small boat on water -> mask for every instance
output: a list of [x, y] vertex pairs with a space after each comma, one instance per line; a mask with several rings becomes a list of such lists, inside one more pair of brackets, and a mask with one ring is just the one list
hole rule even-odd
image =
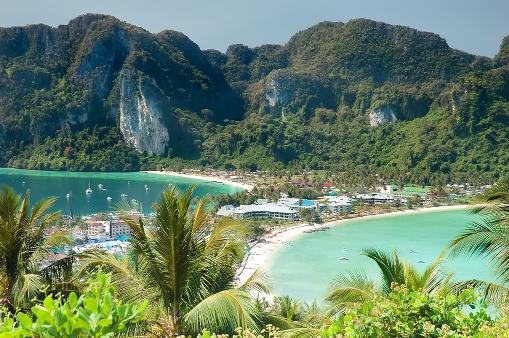
[[103, 185], [101, 184], [98, 185], [99, 190], [103, 190]]
[[110, 201], [113, 199], [111, 197], [107, 197], [107, 200]]
[[145, 190], [148, 191], [149, 190], [148, 185], [145, 185]]
[[70, 198], [70, 194], [67, 194], [66, 197], [69, 198]]
[[417, 263], [424, 263], [426, 262], [422, 260], [418, 260]]
[[340, 260], [349, 260], [349, 258], [345, 257], [341, 257]]
[[409, 250], [408, 253], [417, 253], [417, 251], [413, 250]]
[[92, 193], [92, 190], [90, 186], [90, 177], [89, 179], [89, 186], [87, 190], [86, 191], [87, 195], [88, 194]]
[[121, 194], [121, 197], [124, 198], [128, 197], [128, 195], [126, 194]]
[[342, 247], [343, 252], [344, 251], [348, 251], [349, 250], [345, 247]]

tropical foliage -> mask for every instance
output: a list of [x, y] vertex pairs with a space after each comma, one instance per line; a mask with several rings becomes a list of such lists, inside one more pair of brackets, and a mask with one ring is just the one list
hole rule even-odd
[[[38, 295], [45, 283], [56, 282], [52, 277], [62, 277], [63, 272], [68, 265], [54, 260], [55, 250], [71, 243], [65, 231], [57, 231], [47, 236], [46, 232], [58, 213], [47, 213], [54, 203], [55, 198], [41, 200], [31, 206], [29, 201], [30, 191], [28, 190], [23, 198], [15, 193], [12, 188], [4, 186], [0, 188], [0, 291], [1, 303], [9, 308], [13, 313], [26, 307], [34, 297]], [[43, 267], [44, 262], [54, 262], [47, 265]]]
[[182, 192], [173, 187], [164, 191], [158, 204], [155, 208], [156, 216], [150, 225], [142, 219], [127, 213], [120, 217], [130, 226], [134, 233], [131, 240], [132, 250], [121, 256], [114, 256], [99, 252], [86, 253], [81, 259], [81, 268], [76, 275], [77, 280], [86, 271], [99, 267], [112, 274], [112, 284], [117, 290], [124, 301], [141, 303], [144, 299], [150, 300], [145, 315], [154, 324], [155, 330], [183, 333], [195, 333], [204, 327], [219, 330], [232, 331], [238, 327], [257, 329], [258, 321], [256, 311], [247, 291], [251, 287], [257, 287], [258, 280], [255, 275], [251, 281], [241, 289], [232, 288], [231, 282], [235, 271], [235, 265], [243, 255], [242, 227], [228, 218], [211, 223], [208, 217], [207, 200], [201, 200], [192, 210], [191, 203], [194, 187]]
[[[495, 322], [487, 313], [486, 305], [480, 302], [480, 296], [471, 290], [465, 290], [459, 295], [433, 296], [428, 293], [420, 291], [412, 291], [394, 284], [393, 291], [385, 297], [376, 297], [357, 306], [353, 310], [341, 315], [328, 327], [323, 329], [320, 334], [323, 338], [338, 337], [458, 337], [500, 337], [507, 333], [507, 325], [506, 321]], [[466, 306], [476, 310], [474, 313], [467, 314], [462, 310]], [[491, 335], [493, 331], [493, 326], [497, 326], [495, 336]]]
[[506, 303], [509, 298], [509, 247], [508, 240], [509, 218], [509, 184], [506, 182], [501, 182], [496, 185], [487, 191], [481, 196], [477, 205], [472, 209], [472, 213], [481, 216], [481, 221], [471, 221], [463, 232], [449, 244], [452, 257], [464, 255], [471, 256], [476, 256], [486, 259], [490, 263], [497, 278], [498, 283], [477, 280], [465, 281], [464, 286], [475, 287], [483, 292], [492, 301]]
[[115, 333], [126, 331], [127, 325], [135, 323], [143, 319], [141, 315], [148, 303], [146, 299], [139, 307], [134, 303], [124, 304], [115, 297], [115, 290], [111, 285], [111, 277], [99, 272], [96, 278], [88, 279], [88, 285], [80, 296], [72, 291], [64, 301], [60, 293], [55, 300], [52, 296], [46, 297], [42, 304], [32, 307], [32, 312], [37, 319], [34, 323], [28, 314], [20, 312], [16, 315], [17, 324], [12, 317], [3, 318], [3, 324], [0, 329], [1, 337], [6, 338], [37, 337], [54, 338], [91, 337], [104, 338], [113, 337]]

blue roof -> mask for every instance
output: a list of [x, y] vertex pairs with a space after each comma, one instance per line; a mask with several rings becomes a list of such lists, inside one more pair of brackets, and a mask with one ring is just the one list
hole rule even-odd
[[[315, 204], [315, 203], [311, 201], [306, 199], [302, 199], [302, 206], [307, 207], [316, 205]], [[291, 204], [294, 206], [299, 206], [299, 202], [295, 202], [297, 203]]]

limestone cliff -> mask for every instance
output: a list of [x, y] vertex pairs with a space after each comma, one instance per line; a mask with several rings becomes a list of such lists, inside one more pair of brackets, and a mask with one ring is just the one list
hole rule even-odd
[[289, 92], [294, 85], [295, 79], [286, 77], [279, 74], [275, 74], [268, 80], [267, 85], [266, 99], [267, 99], [270, 106], [274, 106], [278, 104], [283, 104], [290, 99], [290, 94]]
[[146, 151], [152, 154], [163, 154], [169, 144], [169, 133], [163, 122], [163, 114], [160, 108], [161, 95], [158, 95], [158, 88], [154, 81], [144, 75], [139, 71], [133, 71], [126, 69], [122, 69], [119, 79], [119, 86], [120, 104], [119, 108], [120, 120], [120, 129], [126, 143], [133, 145], [139, 151]]
[[394, 123], [397, 119], [391, 107], [387, 105], [383, 105], [385, 106], [378, 107], [371, 110], [369, 115], [370, 123], [371, 126], [374, 127], [387, 121]]

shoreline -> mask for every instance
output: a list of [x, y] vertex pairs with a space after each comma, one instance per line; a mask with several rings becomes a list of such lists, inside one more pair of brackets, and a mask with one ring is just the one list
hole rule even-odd
[[233, 186], [241, 188], [249, 191], [253, 189], [253, 185], [245, 184], [239, 182], [235, 182], [228, 180], [215, 177], [186, 174], [175, 172], [146, 171], [142, 171], [143, 173], [154, 174], [160, 174], [164, 175], [180, 177], [192, 179], [197, 179], [212, 182], [216, 182]]
[[285, 245], [287, 241], [296, 236], [303, 233], [303, 231], [328, 226], [338, 226], [353, 220], [389, 216], [395, 216], [413, 213], [438, 212], [442, 211], [468, 209], [472, 205], [455, 205], [451, 206], [444, 206], [425, 208], [411, 209], [393, 212], [389, 212], [380, 214], [357, 216], [355, 217], [321, 223], [317, 223], [307, 224], [303, 223], [284, 229], [280, 229], [265, 235], [257, 242], [252, 246], [247, 257], [243, 261], [236, 274], [236, 284], [239, 286], [245, 283], [257, 269], [262, 268], [266, 265], [271, 255], [280, 244]]

